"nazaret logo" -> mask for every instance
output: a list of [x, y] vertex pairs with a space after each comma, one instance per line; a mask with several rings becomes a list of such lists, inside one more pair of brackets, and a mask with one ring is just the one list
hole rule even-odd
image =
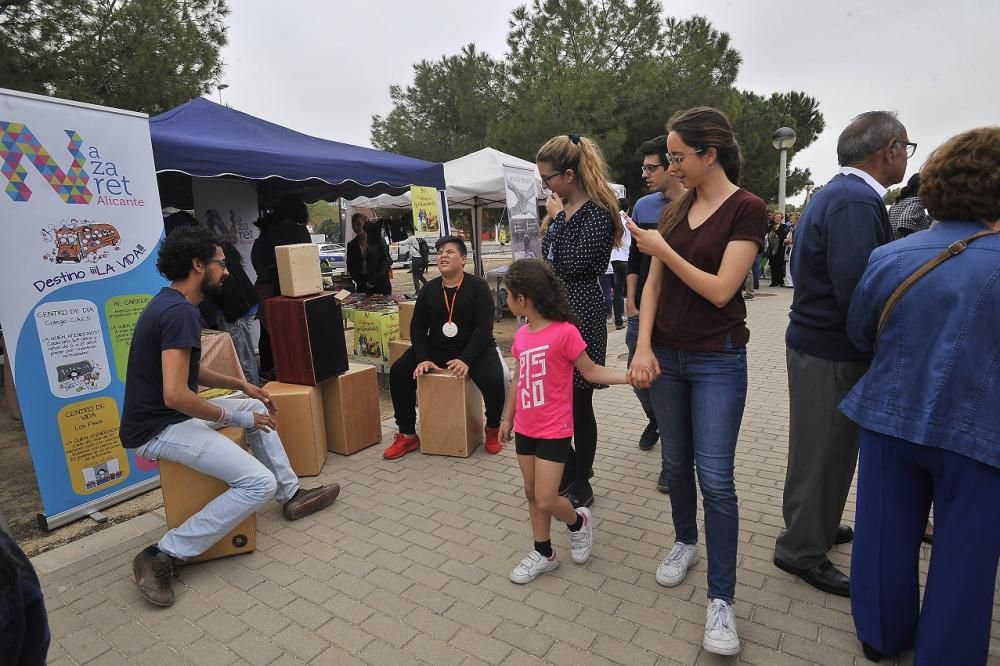
[[87, 159], [81, 150], [82, 139], [76, 131], [64, 130], [70, 140], [66, 148], [73, 160], [68, 171], [64, 171], [24, 123], [0, 121], [0, 172], [9, 181], [5, 191], [16, 202], [27, 202], [33, 193], [26, 183], [28, 172], [21, 159], [25, 157], [66, 204], [90, 204], [93, 195], [88, 187], [90, 177], [84, 169]]

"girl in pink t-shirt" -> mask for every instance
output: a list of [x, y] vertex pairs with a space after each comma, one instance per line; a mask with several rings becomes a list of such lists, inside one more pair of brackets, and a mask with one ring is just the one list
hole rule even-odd
[[564, 287], [545, 262], [535, 259], [522, 259], [511, 264], [505, 276], [508, 308], [516, 316], [525, 316], [529, 323], [517, 330], [512, 349], [517, 380], [512, 382], [499, 434], [501, 441], [509, 441], [513, 431], [518, 461], [524, 481], [535, 547], [513, 570], [510, 579], [522, 585], [559, 566], [550, 538], [551, 516], [568, 525], [572, 559], [581, 565], [589, 559], [593, 543], [592, 518], [588, 508], [574, 509], [570, 501], [557, 492], [573, 434], [572, 404], [574, 367], [587, 381], [597, 384], [625, 384], [626, 372], [613, 370], [595, 364], [585, 352], [586, 345], [575, 325]]

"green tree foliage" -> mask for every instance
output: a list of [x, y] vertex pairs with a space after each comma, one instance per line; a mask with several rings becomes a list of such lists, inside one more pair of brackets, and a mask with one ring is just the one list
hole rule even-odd
[[339, 242], [342, 238], [339, 210], [338, 206], [326, 201], [321, 200], [307, 205], [309, 216], [308, 224], [313, 229], [313, 233], [325, 235], [327, 242]]
[[[783, 125], [794, 127], [799, 137], [791, 155], [812, 143], [824, 127], [816, 100], [799, 91], [763, 96], [735, 89], [741, 58], [727, 33], [718, 31], [703, 16], [686, 19], [663, 18], [660, 0], [537, 0], [514, 10], [509, 21], [506, 58], [497, 62], [469, 45], [458, 55], [416, 64], [414, 84], [390, 89], [394, 107], [386, 117], [373, 117], [372, 142], [378, 147], [442, 162], [488, 145], [530, 160], [544, 141], [555, 135], [578, 131], [598, 141], [616, 181], [625, 184], [633, 199], [644, 192], [635, 149], [644, 141], [665, 132], [666, 121], [678, 110], [704, 105], [720, 107], [730, 115], [744, 150], [744, 186], [766, 199], [777, 198], [778, 154], [769, 143], [774, 130]], [[793, 195], [808, 181], [808, 171], [790, 170], [787, 193]]]
[[225, 0], [0, 0], [0, 85], [15, 89], [156, 114], [210, 91], [222, 72], [221, 48], [227, 43], [223, 19], [230, 13]]
[[390, 87], [390, 94], [395, 108], [386, 116], [373, 116], [372, 143], [383, 149], [436, 161], [445, 161], [481, 148], [485, 145], [487, 125], [497, 117], [499, 108], [505, 105], [502, 83], [505, 79], [504, 66], [470, 45], [463, 48], [461, 55], [445, 57], [435, 62], [422, 61], [414, 65], [414, 83], [404, 89], [396, 85]]

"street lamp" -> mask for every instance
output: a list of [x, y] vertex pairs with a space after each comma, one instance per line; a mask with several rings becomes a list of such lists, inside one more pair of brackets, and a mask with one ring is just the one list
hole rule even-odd
[[229, 85], [227, 84], [221, 84], [217, 86], [217, 87], [219, 94], [220, 106], [223, 102], [223, 98], [222, 94], [224, 90], [228, 89]]
[[808, 204], [811, 198], [811, 193], [815, 186], [814, 182], [810, 179], [805, 183], [805, 188], [807, 195], [803, 204], [803, 208]]
[[786, 172], [787, 170], [787, 151], [794, 145], [796, 138], [796, 134], [793, 129], [786, 127], [782, 127], [775, 131], [772, 138], [772, 146], [780, 151], [779, 199], [778, 204], [779, 211], [783, 216], [785, 209]]

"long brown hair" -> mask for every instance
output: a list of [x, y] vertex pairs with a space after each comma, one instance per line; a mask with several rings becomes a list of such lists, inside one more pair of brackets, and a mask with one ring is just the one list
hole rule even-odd
[[[677, 133], [685, 143], [694, 149], [704, 151], [711, 147], [716, 149], [718, 161], [731, 183], [738, 184], [741, 172], [742, 158], [739, 146], [728, 117], [722, 112], [712, 107], [698, 107], [676, 113], [667, 123], [667, 131]], [[669, 237], [679, 224], [686, 219], [697, 196], [696, 188], [691, 188], [680, 197], [669, 204], [662, 214], [658, 229], [665, 238]]]
[[[553, 137], [541, 147], [536, 156], [536, 163], [544, 162], [549, 164], [560, 173], [572, 169], [588, 198], [611, 215], [615, 230], [614, 245], [618, 247], [625, 232], [619, 214], [618, 199], [608, 184], [608, 170], [601, 151], [597, 144], [585, 137], [574, 134]], [[542, 224], [543, 233], [550, 221], [547, 215]]]
[[508, 268], [504, 277], [504, 283], [514, 297], [523, 296], [532, 301], [537, 311], [547, 320], [575, 323], [576, 318], [568, 302], [565, 286], [544, 260], [528, 258], [514, 261]]

